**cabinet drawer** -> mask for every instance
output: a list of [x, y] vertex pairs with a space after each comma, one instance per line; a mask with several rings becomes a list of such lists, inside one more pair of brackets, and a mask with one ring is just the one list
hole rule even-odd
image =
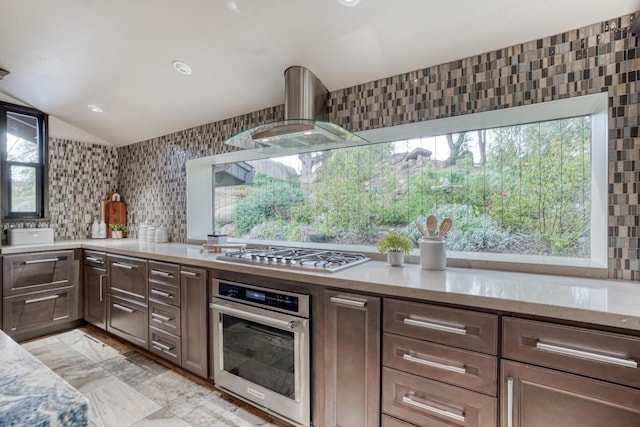
[[176, 264], [157, 262], [159, 261], [149, 261], [149, 282], [158, 283], [175, 286], [179, 286], [180, 280], [179, 272], [181, 268]]
[[181, 323], [180, 308], [173, 306], [150, 301], [149, 304], [149, 325], [177, 336], [181, 336]]
[[148, 348], [148, 322], [147, 307], [137, 302], [132, 301], [116, 297], [117, 296], [107, 295], [107, 319], [108, 317], [107, 331], [108, 331], [126, 340], [146, 349]]
[[582, 328], [560, 325], [544, 322], [507, 318], [503, 318], [503, 358], [521, 361], [636, 387], [640, 387], [640, 369], [637, 365], [640, 361], [640, 338]]
[[432, 343], [385, 333], [383, 340], [383, 365], [410, 373], [433, 379], [494, 396], [497, 394], [497, 361], [496, 357]]
[[392, 416], [420, 426], [428, 427], [439, 426], [492, 427], [496, 426], [497, 399], [486, 395], [477, 393], [423, 378], [384, 367], [383, 372], [383, 389], [382, 394], [383, 412]]
[[75, 290], [72, 286], [64, 288], [7, 297], [3, 299], [3, 329], [8, 335], [13, 336], [36, 329], [76, 319]]
[[640, 390], [558, 371], [514, 362], [502, 361], [502, 379], [500, 409], [502, 427], [548, 427], [552, 426], [573, 427], [635, 427], [640, 426]]
[[153, 353], [158, 355], [178, 365], [181, 365], [181, 339], [173, 335], [157, 329], [153, 327], [149, 328], [150, 338], [149, 350]]
[[154, 282], [149, 279], [149, 299], [177, 306], [180, 306], [181, 296], [181, 292], [179, 286], [170, 285], [162, 283]]
[[108, 255], [107, 261], [108, 267], [108, 292], [126, 298], [132, 298], [142, 300], [146, 305], [147, 295], [147, 261], [142, 259], [118, 256]]
[[106, 260], [107, 258], [106, 253], [86, 250], [83, 253], [83, 261], [84, 265], [88, 266], [92, 266], [100, 268], [106, 268]]
[[466, 310], [449, 308], [433, 305], [390, 299], [384, 299], [384, 331], [396, 334], [495, 355], [497, 351], [497, 335], [498, 319], [496, 315], [475, 312]]
[[7, 255], [3, 257], [3, 274], [4, 296], [16, 295], [27, 292], [32, 292], [64, 287], [75, 284], [74, 273], [74, 250], [64, 251], [41, 252], [26, 254]]

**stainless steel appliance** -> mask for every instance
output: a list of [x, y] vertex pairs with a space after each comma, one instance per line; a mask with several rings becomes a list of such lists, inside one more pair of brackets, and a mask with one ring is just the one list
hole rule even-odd
[[309, 296], [223, 280], [214, 280], [210, 306], [211, 311], [212, 337], [213, 376], [216, 386], [245, 400], [256, 404], [273, 414], [301, 426], [310, 426], [310, 339]]
[[312, 249], [302, 249], [283, 247], [264, 247], [258, 248], [227, 252], [217, 257], [224, 260], [262, 265], [270, 265], [280, 267], [292, 267], [320, 271], [333, 272], [371, 260], [363, 254], [348, 252]]

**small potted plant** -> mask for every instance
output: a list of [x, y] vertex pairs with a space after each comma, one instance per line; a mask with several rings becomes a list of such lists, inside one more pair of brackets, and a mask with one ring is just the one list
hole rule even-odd
[[126, 233], [127, 229], [126, 225], [120, 224], [110, 224], [109, 227], [111, 231], [111, 237], [115, 239], [118, 239], [123, 237], [123, 233]]
[[401, 266], [404, 262], [404, 255], [409, 253], [413, 247], [413, 242], [407, 237], [394, 230], [390, 230], [378, 243], [377, 248], [380, 253], [387, 254], [388, 263], [392, 266]]

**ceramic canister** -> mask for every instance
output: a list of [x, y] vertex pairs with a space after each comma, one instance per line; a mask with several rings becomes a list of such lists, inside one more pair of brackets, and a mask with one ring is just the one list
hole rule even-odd
[[420, 243], [420, 264], [422, 269], [429, 270], [444, 270], [446, 267], [446, 243], [442, 237], [425, 237]]

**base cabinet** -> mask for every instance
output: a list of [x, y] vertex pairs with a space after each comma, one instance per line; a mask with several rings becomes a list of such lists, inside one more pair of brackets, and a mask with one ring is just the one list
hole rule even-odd
[[107, 316], [108, 320], [107, 327], [108, 331], [130, 342], [148, 350], [148, 330], [147, 307], [137, 302], [121, 298], [111, 295], [107, 295]]
[[3, 330], [14, 339], [18, 341], [31, 338], [72, 326], [74, 322], [82, 318], [82, 303], [77, 274], [75, 251], [71, 250], [39, 252], [7, 255], [3, 256], [3, 277], [2, 322]]
[[84, 306], [84, 319], [89, 323], [105, 331], [107, 315], [106, 290], [107, 277], [106, 270], [106, 254], [89, 251], [85, 251], [83, 255], [83, 268], [84, 290], [85, 305]]
[[325, 425], [330, 426], [354, 426], [371, 427], [380, 425], [380, 298], [376, 297], [328, 290], [324, 294], [325, 322]]
[[208, 378], [208, 353], [207, 340], [208, 311], [207, 284], [207, 271], [203, 269], [182, 266], [180, 270], [181, 310], [181, 334], [182, 356], [182, 367], [187, 370], [203, 378]]
[[4, 327], [7, 334], [11, 336], [15, 336], [38, 329], [73, 320], [74, 316], [76, 303], [75, 298], [75, 289], [72, 287], [56, 289], [46, 291], [23, 294], [4, 298]]
[[115, 334], [128, 341], [145, 349], [149, 349], [149, 333], [148, 310], [147, 260], [108, 254], [107, 259], [107, 331]]
[[629, 427], [640, 427], [640, 390], [566, 373], [505, 360], [502, 365], [502, 394], [501, 399], [502, 427], [547, 427], [551, 426], [574, 427], [600, 427], [604, 426]]

